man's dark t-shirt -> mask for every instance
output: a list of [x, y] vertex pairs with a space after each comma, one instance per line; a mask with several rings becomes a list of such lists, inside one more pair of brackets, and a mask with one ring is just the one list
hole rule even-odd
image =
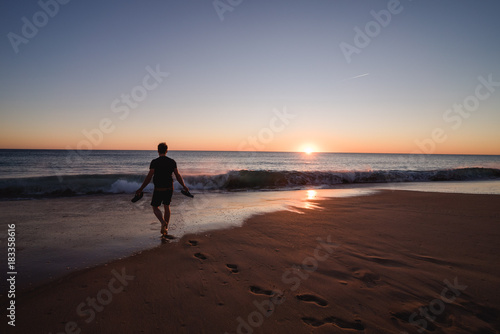
[[161, 156], [151, 161], [150, 169], [154, 169], [154, 173], [153, 182], [156, 188], [173, 188], [173, 181], [172, 174], [177, 167], [175, 160], [165, 156]]

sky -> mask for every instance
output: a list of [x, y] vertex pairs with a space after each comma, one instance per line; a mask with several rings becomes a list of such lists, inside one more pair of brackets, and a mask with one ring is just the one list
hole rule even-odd
[[60, 0], [20, 1], [7, 0], [0, 4], [1, 43], [0, 48], [0, 148], [49, 149], [155, 149], [158, 142], [165, 141], [171, 150], [211, 150], [304, 151], [379, 153], [470, 154], [500, 154], [500, 26], [498, 1], [424, 0], [357, 1], [353, 0], [198, 0], [168, 1], [150, 0], [90, 1]]

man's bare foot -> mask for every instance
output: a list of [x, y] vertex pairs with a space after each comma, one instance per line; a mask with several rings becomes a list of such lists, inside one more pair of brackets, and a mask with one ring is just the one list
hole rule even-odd
[[166, 225], [162, 225], [161, 230], [161, 234], [164, 235], [168, 233], [168, 228], [167, 230]]

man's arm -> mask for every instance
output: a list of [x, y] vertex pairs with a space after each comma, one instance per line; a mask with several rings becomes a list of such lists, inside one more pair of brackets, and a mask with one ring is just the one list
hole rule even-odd
[[189, 191], [188, 187], [185, 184], [182, 177], [179, 172], [177, 168], [175, 168], [174, 171], [175, 176], [177, 180], [184, 189], [184, 190]]
[[142, 192], [145, 187], [149, 184], [154, 174], [154, 169], [150, 169], [150, 170], [145, 179], [143, 183], [140, 188], [136, 191], [136, 194], [138, 194]]

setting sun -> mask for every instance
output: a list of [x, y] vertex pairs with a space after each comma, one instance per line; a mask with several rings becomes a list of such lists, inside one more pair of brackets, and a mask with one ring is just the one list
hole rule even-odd
[[297, 152], [301, 152], [307, 155], [310, 155], [316, 152], [318, 152], [318, 148], [315, 144], [310, 142], [305, 142], [307, 143], [304, 143], [297, 148]]
[[314, 149], [311, 147], [305, 147], [303, 151], [305, 153], [309, 155], [310, 154], [314, 153]]

